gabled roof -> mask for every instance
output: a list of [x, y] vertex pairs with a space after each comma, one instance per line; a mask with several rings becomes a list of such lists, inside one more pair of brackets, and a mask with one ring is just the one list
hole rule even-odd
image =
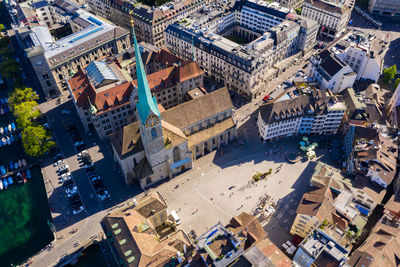
[[212, 92], [203, 96], [181, 104], [177, 106], [171, 108], [163, 112], [162, 115], [163, 119], [169, 123], [181, 129], [183, 129], [198, 122], [222, 112], [232, 109], [232, 104], [228, 90], [225, 87], [218, 90]]
[[123, 128], [116, 132], [110, 137], [112, 145], [114, 148], [120, 159], [122, 159], [128, 156], [139, 152], [144, 150], [141, 138], [138, 122], [135, 122], [130, 124], [123, 127]]
[[298, 214], [302, 214], [312, 216], [317, 216], [320, 221], [327, 219], [328, 221], [332, 222], [332, 215], [335, 211], [333, 204], [333, 197], [331, 191], [328, 186], [323, 188], [318, 189], [314, 189], [304, 194], [300, 202], [296, 212]]

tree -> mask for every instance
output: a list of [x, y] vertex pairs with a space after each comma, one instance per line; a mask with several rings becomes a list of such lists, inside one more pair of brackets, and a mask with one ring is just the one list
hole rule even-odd
[[5, 29], [5, 28], [4, 24], [0, 24], [0, 31], [6, 30]]
[[3, 76], [8, 79], [13, 78], [19, 73], [18, 65], [16, 61], [13, 59], [7, 59], [6, 61], [0, 62], [0, 71], [2, 75]]
[[399, 86], [400, 82], [400, 78], [397, 78], [394, 85], [395, 85], [395, 89], [396, 88]]
[[22, 103], [26, 102], [35, 101], [39, 99], [39, 97], [37, 93], [31, 88], [27, 87], [23, 87], [25, 88], [16, 88], [10, 95], [8, 101], [11, 106], [14, 107]]
[[25, 153], [31, 156], [37, 157], [43, 155], [56, 145], [55, 142], [50, 140], [51, 137], [44, 127], [42, 125], [34, 126], [30, 125], [23, 129], [21, 133], [22, 141]]
[[302, 10], [301, 6], [300, 8], [296, 8], [295, 10], [298, 15], [301, 15], [302, 11]]
[[29, 102], [24, 102], [13, 107], [13, 113], [15, 117], [17, 117], [16, 121], [18, 125], [20, 128], [24, 128], [32, 124], [33, 120], [40, 116], [40, 111], [38, 107], [38, 103], [34, 101], [27, 101]]
[[384, 78], [384, 82], [387, 84], [391, 82], [395, 77], [395, 76], [397, 73], [397, 69], [396, 65], [394, 65], [388, 68], [383, 71]]

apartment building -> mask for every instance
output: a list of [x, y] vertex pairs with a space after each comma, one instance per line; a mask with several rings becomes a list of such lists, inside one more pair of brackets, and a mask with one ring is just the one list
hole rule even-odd
[[350, 253], [352, 245], [344, 230], [332, 225], [321, 225], [321, 227], [312, 232], [301, 242], [293, 260], [294, 266], [308, 267], [311, 266], [315, 267], [338, 266], [346, 266], [346, 262], [348, 261], [348, 254]]
[[[152, 44], [160, 48], [165, 46], [164, 31], [167, 26], [199, 10], [212, 1], [208, 0], [204, 1], [197, 0], [173, 1], [169, 2], [157, 7], [151, 7], [125, 0], [121, 1], [99, 0], [89, 0], [88, 4], [92, 12], [99, 16], [104, 18], [126, 29], [130, 29], [131, 27], [130, 19], [132, 17], [136, 34], [139, 41], [144, 41]], [[132, 16], [128, 15], [132, 11]]]
[[355, 32], [344, 40], [338, 42], [333, 49], [336, 54], [352, 68], [355, 73], [357, 73], [356, 80], [370, 80], [376, 83], [378, 80], [382, 70], [384, 57], [388, 48], [386, 42], [376, 37], [359, 32]]
[[400, 233], [398, 228], [386, 224], [380, 221], [375, 226], [369, 233], [366, 240], [362, 244], [362, 245], [353, 252], [347, 264], [352, 267], [364, 267], [362, 266], [377, 267], [386, 266], [395, 267], [399, 265], [400, 237]]
[[[128, 31], [103, 20], [81, 9], [73, 3], [66, 0], [56, 0], [52, 2], [47, 2], [47, 6], [51, 6], [46, 12], [42, 14], [43, 22], [33, 23], [26, 23], [26, 16], [32, 16], [24, 11], [32, 11], [34, 7], [30, 6], [28, 2], [22, 3], [26, 8], [17, 9], [22, 13], [17, 15], [21, 23], [15, 29], [17, 39], [25, 49], [27, 57], [31, 63], [38, 79], [45, 94], [52, 96], [59, 94], [63, 89], [67, 89], [66, 81], [76, 72], [91, 62], [115, 53], [120, 53], [131, 45]], [[43, 0], [39, 6], [39, 10], [46, 7]], [[49, 31], [57, 26], [57, 31]], [[56, 32], [62, 35], [53, 35]], [[51, 24], [51, 21], [58, 25]]]
[[400, 113], [397, 112], [397, 110], [400, 105], [400, 83], [395, 90], [388, 104], [387, 108], [387, 112], [388, 116], [391, 120], [393, 125], [395, 125], [400, 126], [400, 124], [396, 122], [400, 121], [400, 116], [398, 116]]
[[331, 190], [328, 185], [324, 187], [315, 189], [315, 188], [304, 194], [302, 198], [296, 211], [296, 215], [297, 214], [290, 230], [290, 235], [297, 235], [304, 238], [315, 228], [325, 221], [333, 222], [333, 213], [335, 213], [335, 209], [333, 205], [333, 198]]
[[329, 1], [321, 0], [306, 0], [302, 7], [302, 11], [301, 15], [314, 20], [317, 21], [320, 27], [319, 32], [319, 36], [326, 36], [332, 38], [336, 37], [345, 30], [347, 26], [350, 19], [352, 10], [354, 6], [354, 0], [348, 0], [343, 1], [335, 0]]
[[400, 2], [395, 0], [371, 0], [369, 1], [368, 10], [369, 12], [374, 15], [389, 16], [387, 17], [399, 18], [400, 16]]
[[316, 89], [311, 89], [308, 94], [285, 100], [278, 100], [274, 102], [264, 104], [259, 107], [259, 111], [257, 123], [260, 138], [266, 141], [274, 140], [278, 138], [300, 134], [314, 134], [323, 135], [336, 134], [341, 123], [346, 107], [340, 96], [335, 96], [329, 91], [323, 91]]
[[188, 17], [183, 20], [168, 26], [165, 32], [166, 44], [170, 51], [187, 59], [195, 59], [207, 76], [219, 82], [224, 82], [228, 89], [234, 92], [253, 98], [263, 93], [267, 88], [267, 84], [274, 76], [277, 70], [272, 67], [282, 60], [302, 50], [307, 50], [314, 45], [315, 39], [317, 33], [316, 24], [311, 21], [304, 21], [304, 18], [289, 13], [289, 10], [281, 7], [275, 3], [248, 1], [237, 1], [232, 9], [228, 11], [221, 11], [210, 8]]
[[[149, 82], [149, 86], [151, 91], [154, 95], [158, 104], [162, 104], [163, 108], [168, 109], [184, 102], [184, 98], [187, 92], [198, 87], [203, 87], [203, 82], [204, 72], [200, 68], [196, 62], [184, 62], [183, 64], [172, 66], [147, 75], [147, 78]], [[137, 86], [137, 82], [136, 80], [132, 82]]]
[[120, 209], [114, 210], [102, 219], [101, 224], [105, 237], [109, 244], [115, 260], [115, 265], [132, 266], [146, 266], [151, 267], [175, 265], [177, 261], [184, 261], [191, 256], [193, 249], [190, 241], [186, 234], [181, 230], [176, 230], [174, 219], [167, 212], [167, 203], [160, 193], [156, 192], [150, 192], [134, 203]]
[[324, 50], [316, 55], [312, 55], [310, 59], [309, 75], [314, 81], [318, 83], [321, 89], [327, 89], [331, 90], [335, 94], [339, 93], [348, 88], [353, 87], [357, 75], [350, 66], [337, 56], [336, 54], [332, 53], [328, 50]]
[[358, 126], [351, 126], [347, 132], [344, 140], [345, 156], [347, 161], [346, 166], [348, 172], [354, 174], [358, 174], [369, 177], [370, 180], [381, 187], [386, 189], [389, 184], [393, 181], [396, 171], [396, 162], [398, 154], [397, 146], [395, 145], [393, 137], [397, 138], [397, 131], [390, 132], [387, 128], [374, 128]]
[[94, 128], [100, 138], [104, 139], [122, 128], [126, 125], [136, 120], [134, 113], [136, 107], [137, 91], [130, 76], [113, 63], [102, 61], [93, 61], [86, 67], [80, 70], [70, 79], [67, 84], [75, 107], [86, 131]]

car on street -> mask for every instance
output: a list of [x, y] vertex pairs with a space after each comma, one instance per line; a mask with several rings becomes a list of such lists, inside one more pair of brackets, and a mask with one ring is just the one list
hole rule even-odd
[[64, 160], [60, 159], [62, 160], [57, 160], [59, 161], [55, 162], [53, 166], [56, 167], [60, 165], [64, 164]]
[[60, 112], [63, 114], [70, 114], [70, 110], [64, 109]]
[[78, 141], [74, 143], [75, 148], [76, 147], [82, 145], [83, 145], [83, 141]]
[[94, 166], [94, 163], [92, 162], [90, 163], [85, 165], [84, 168], [86, 169], [90, 168]]
[[75, 215], [83, 211], [84, 209], [84, 207], [83, 206], [79, 206], [79, 208], [73, 209], [73, 214]]
[[69, 170], [69, 166], [67, 165], [63, 165], [65, 166], [62, 166], [59, 168], [57, 170], [58, 173], [62, 173]]
[[105, 191], [100, 191], [97, 195], [101, 202], [102, 201], [112, 198], [111, 197], [107, 190], [103, 190]]

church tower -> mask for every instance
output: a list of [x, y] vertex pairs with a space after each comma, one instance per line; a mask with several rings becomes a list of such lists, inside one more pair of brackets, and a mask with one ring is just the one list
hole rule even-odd
[[158, 153], [164, 150], [164, 139], [161, 124], [161, 116], [156, 101], [155, 97], [151, 94], [148, 82], [142, 60], [133, 25], [132, 26], [132, 30], [134, 42], [136, 65], [138, 96], [138, 102], [136, 106], [137, 110], [137, 116], [142, 140], [147, 159], [152, 167], [160, 164], [163, 160]]

